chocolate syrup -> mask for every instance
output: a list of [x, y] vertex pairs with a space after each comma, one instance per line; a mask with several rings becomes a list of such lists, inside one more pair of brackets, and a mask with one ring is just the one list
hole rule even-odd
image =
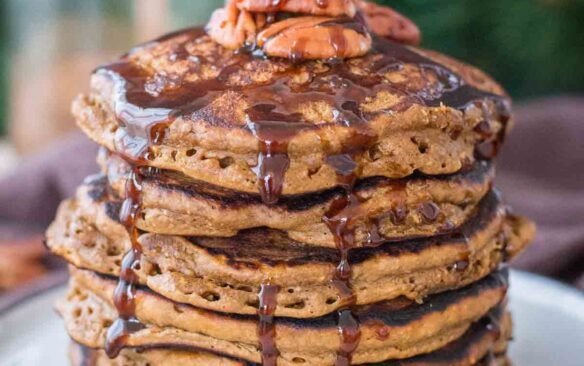
[[350, 309], [343, 309], [338, 311], [338, 327], [341, 338], [340, 348], [337, 352], [337, 357], [335, 362], [335, 366], [347, 366], [351, 365], [352, 355], [357, 348], [359, 344], [361, 336], [360, 324], [357, 318], [355, 317]]
[[123, 258], [120, 272], [119, 281], [114, 293], [114, 304], [118, 312], [118, 317], [108, 329], [105, 348], [107, 355], [111, 358], [115, 358], [126, 345], [128, 339], [131, 334], [145, 328], [136, 317], [136, 287], [139, 283], [139, 279], [136, 271], [140, 270], [142, 253], [142, 249], [138, 239], [139, 234], [136, 225], [136, 221], [140, 211], [141, 189], [140, 175], [135, 167], [130, 174], [126, 183], [125, 198], [120, 211], [120, 221], [126, 228], [130, 236], [132, 248], [127, 252]]
[[247, 110], [249, 116], [248, 127], [249, 129], [259, 141], [260, 152], [258, 155], [258, 163], [254, 170], [258, 179], [259, 187], [263, 202], [267, 204], [276, 204], [282, 192], [285, 174], [289, 166], [288, 147], [289, 142], [293, 136], [297, 133], [299, 128], [311, 128], [307, 125], [302, 123], [295, 123], [294, 120], [300, 120], [301, 116], [297, 114], [284, 114], [277, 111], [275, 105], [271, 104], [257, 104]]
[[[161, 143], [165, 136], [166, 129], [173, 119], [172, 109], [156, 106], [158, 95], [154, 95], [146, 89], [147, 77], [144, 72], [128, 63], [117, 63], [98, 71], [104, 73], [113, 80], [115, 85], [114, 89], [115, 99], [114, 107], [116, 116], [122, 127], [117, 129], [114, 143], [115, 153], [131, 164], [131, 171], [126, 182], [124, 198], [119, 214], [119, 220], [127, 230], [131, 241], [131, 249], [123, 256], [120, 272], [119, 281], [114, 293], [114, 304], [118, 313], [118, 317], [108, 329], [105, 348], [107, 355], [111, 358], [115, 358], [126, 345], [131, 334], [141, 330], [145, 327], [138, 319], [136, 315], [136, 288], [139, 284], [139, 278], [136, 272], [140, 270], [142, 254], [142, 247], [138, 240], [139, 234], [136, 223], [141, 210], [141, 194], [142, 188], [140, 168], [146, 165], [151, 156], [150, 147]], [[137, 101], [143, 102], [148, 99], [152, 104], [153, 108], [143, 109]]]
[[356, 302], [355, 296], [351, 287], [351, 265], [349, 261], [349, 251], [355, 247], [355, 231], [353, 227], [354, 220], [358, 215], [358, 211], [361, 203], [354, 190], [358, 175], [358, 165], [350, 154], [345, 154], [329, 157], [326, 162], [337, 171], [337, 183], [345, 190], [345, 194], [340, 196], [333, 201], [323, 220], [327, 225], [333, 235], [340, 254], [340, 261], [335, 271], [332, 282], [338, 289], [345, 304], [338, 312], [338, 329], [340, 337], [340, 346], [334, 366], [347, 366], [351, 364], [352, 355], [358, 346], [361, 335], [359, 320], [352, 313], [351, 308]]
[[[362, 102], [384, 89], [403, 95], [405, 100], [391, 109], [398, 111], [405, 110], [415, 103], [433, 106], [445, 105], [463, 110], [479, 99], [491, 99], [496, 102], [501, 120], [508, 119], [509, 105], [506, 98], [478, 90], [464, 83], [460, 77], [447, 68], [403, 46], [388, 40], [373, 36], [373, 54], [383, 55], [374, 65], [370, 75], [364, 76], [353, 74], [346, 63], [334, 59], [327, 63], [329, 71], [316, 75], [310, 84], [298, 86], [291, 82], [298, 66], [293, 63], [268, 83], [238, 86], [229, 82], [231, 76], [254, 58], [254, 54], [241, 52], [233, 56], [231, 61], [223, 66], [219, 76], [213, 79], [196, 82], [188, 82], [169, 75], [151, 75], [128, 60], [102, 67], [97, 72], [112, 78], [115, 86], [115, 111], [124, 131], [120, 132], [125, 149], [134, 159], [154, 141], [163, 141], [167, 126], [177, 117], [193, 119], [218, 96], [228, 90], [240, 93], [249, 103], [247, 128], [257, 137], [260, 151], [256, 171], [258, 175], [258, 186], [267, 203], [273, 203], [281, 193], [286, 169], [289, 164], [287, 150], [289, 141], [302, 130], [317, 128], [312, 124], [306, 122], [296, 109], [299, 104], [308, 101], [323, 101], [337, 109], [336, 119], [331, 123], [359, 129], [355, 125], [365, 125], [372, 116], [366, 115], [358, 108]], [[388, 83], [383, 76], [386, 71], [398, 69], [409, 63], [417, 65], [425, 72], [433, 72], [438, 76], [441, 87], [414, 92], [406, 84]], [[182, 61], [194, 59], [185, 50], [185, 44], [203, 36], [205, 32], [198, 27], [173, 34], [158, 41], [163, 42], [175, 37], [184, 40], [175, 47], [180, 51], [173, 52], [173, 60]], [[346, 48], [345, 38], [341, 36], [343, 28], [350, 27], [363, 28], [357, 22], [340, 19], [326, 24], [332, 30], [335, 47]], [[212, 62], [203, 57], [196, 57], [197, 62], [192, 62], [193, 69]], [[298, 60], [304, 54], [300, 43], [292, 56]], [[207, 123], [236, 127], [221, 119]], [[274, 6], [281, 6], [282, 1], [273, 1]], [[153, 81], [160, 86], [147, 88]], [[349, 145], [342, 153], [353, 149]], [[363, 141], [354, 141], [355, 146]]]
[[259, 317], [258, 334], [261, 350], [262, 366], [276, 366], [279, 354], [275, 340], [276, 332], [274, 320], [274, 315], [277, 305], [277, 295], [279, 291], [279, 287], [271, 284], [262, 284], [259, 296], [259, 306], [258, 313]]
[[[334, 235], [341, 257], [332, 282], [338, 287], [346, 304], [338, 313], [338, 324], [341, 341], [336, 366], [348, 365], [360, 338], [359, 323], [350, 310], [355, 301], [350, 282], [351, 268], [347, 255], [355, 245], [355, 234], [352, 223], [358, 215], [359, 199], [352, 190], [359, 175], [354, 158], [363, 153], [376, 140], [367, 125], [374, 116], [361, 111], [360, 104], [384, 89], [402, 95], [404, 100], [390, 109], [394, 111], [403, 111], [415, 104], [434, 106], [444, 105], [464, 110], [478, 100], [490, 99], [495, 101], [499, 119], [505, 124], [509, 117], [509, 104], [506, 98], [476, 89], [464, 83], [462, 78], [447, 68], [408, 48], [388, 40], [373, 36], [373, 54], [380, 54], [381, 58], [372, 65], [371, 75], [362, 76], [352, 73], [347, 63], [334, 60], [327, 62], [328, 71], [315, 75], [311, 82], [304, 85], [295, 85], [292, 80], [299, 66], [293, 62], [267, 83], [239, 86], [230, 82], [231, 77], [255, 57], [252, 53], [238, 52], [226, 65], [217, 65], [203, 57], [191, 57], [184, 44], [204, 36], [202, 28], [193, 28], [164, 37], [155, 42], [163, 42], [175, 37], [185, 40], [176, 46], [170, 61], [189, 61], [195, 69], [207, 64], [222, 68], [217, 78], [195, 82], [191, 82], [169, 75], [151, 75], [127, 59], [101, 68], [97, 71], [114, 82], [114, 108], [120, 127], [116, 133], [116, 151], [138, 166], [151, 159], [150, 146], [163, 142], [168, 126], [178, 117], [189, 120], [206, 118], [206, 122], [221, 127], [238, 128], [232, 124], [217, 117], [201, 114], [215, 98], [229, 90], [240, 93], [250, 106], [246, 111], [247, 119], [245, 126], [258, 140], [259, 151], [256, 171], [259, 189], [266, 204], [276, 203], [283, 190], [285, 173], [289, 166], [288, 147], [291, 140], [301, 131], [318, 128], [307, 121], [297, 110], [299, 104], [309, 101], [323, 101], [335, 108], [335, 119], [330, 124], [345, 126], [355, 133], [351, 143], [327, 161], [337, 172], [339, 186], [344, 189], [345, 194], [336, 199], [323, 219]], [[132, 237], [132, 250], [125, 256], [115, 301], [120, 317], [108, 331], [108, 355], [115, 356], [124, 345], [129, 334], [142, 328], [135, 316], [135, 287], [138, 281], [135, 271], [139, 267], [141, 252], [134, 220], [140, 209], [139, 173], [133, 172], [127, 191], [126, 203], [121, 217]], [[390, 83], [384, 78], [385, 72], [402, 68], [406, 64], [415, 64], [425, 73], [430, 71], [438, 77], [440, 86], [413, 92], [408, 84]], [[267, 287], [262, 289], [266, 297], [264, 318], [260, 325], [262, 352], [265, 362], [274, 362], [277, 354], [272, 335], [273, 312], [271, 301], [273, 289]], [[347, 47], [346, 40], [342, 35], [343, 27], [354, 27], [348, 21], [340, 20], [325, 25], [330, 28], [333, 45], [341, 51]], [[297, 63], [304, 53], [303, 44], [298, 44], [292, 56]], [[403, 207], [396, 207], [393, 220], [400, 223], [404, 218]], [[272, 5], [280, 8], [285, 1], [273, 0]], [[371, 241], [377, 241], [379, 236], [371, 234]], [[354, 25], [355, 29], [362, 29], [362, 25]], [[326, 6], [326, 0], [317, 2]]]

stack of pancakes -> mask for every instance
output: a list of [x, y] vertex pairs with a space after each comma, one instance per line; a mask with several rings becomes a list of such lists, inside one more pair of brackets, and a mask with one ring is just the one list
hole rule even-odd
[[70, 354], [74, 365], [388, 365], [504, 365], [512, 327], [505, 305], [507, 274], [500, 264], [524, 249], [534, 233], [533, 224], [511, 213], [492, 186], [494, 175], [493, 159], [511, 124], [510, 103], [503, 90], [481, 71], [436, 53], [408, 47], [374, 36], [372, 49], [367, 55], [347, 60], [294, 61], [229, 50], [216, 43], [200, 28], [175, 33], [134, 49], [115, 63], [98, 68], [92, 78], [92, 93], [74, 102], [74, 114], [81, 129], [102, 148], [97, 160], [102, 172], [85, 180], [75, 198], [64, 202], [46, 236], [49, 249], [69, 261], [71, 276], [68, 295], [57, 305], [73, 343]]

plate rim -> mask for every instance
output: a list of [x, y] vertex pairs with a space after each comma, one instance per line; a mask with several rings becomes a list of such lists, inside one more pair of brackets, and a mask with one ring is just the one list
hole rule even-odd
[[[584, 291], [568, 284], [546, 276], [522, 270], [512, 269], [510, 279], [510, 287], [514, 288], [513, 282], [521, 281], [524, 285], [524, 288], [545, 288], [545, 291], [524, 291], [521, 295], [523, 300], [533, 301], [533, 302], [551, 307], [557, 310], [562, 310], [564, 313], [573, 315], [580, 321], [584, 323]], [[509, 293], [513, 296], [513, 292]]]

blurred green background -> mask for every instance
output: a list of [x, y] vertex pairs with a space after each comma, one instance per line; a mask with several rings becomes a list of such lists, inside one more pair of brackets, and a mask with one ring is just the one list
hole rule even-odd
[[[392, 6], [415, 20], [422, 30], [424, 39], [423, 46], [441, 51], [474, 64], [485, 70], [501, 82], [517, 100], [555, 94], [573, 94], [584, 92], [584, 0], [381, 0], [377, 1]], [[135, 32], [135, 28], [112, 28], [89, 20], [112, 18], [116, 23], [131, 24], [135, 19], [137, 5], [152, 0], [0, 0], [0, 133], [6, 132], [6, 126], [12, 104], [10, 98], [12, 68], [18, 68], [21, 61], [15, 62], [13, 57], [26, 42], [26, 37], [34, 39], [44, 36], [41, 24], [48, 18], [78, 19], [82, 30], [92, 25], [91, 32], [104, 35], [98, 39], [87, 37], [76, 43], [68, 39], [77, 35], [75, 31], [68, 30], [67, 42], [38, 43], [47, 47], [64, 47], [79, 52], [86, 48], [106, 48], [111, 51], [120, 52], [129, 47], [140, 38]], [[170, 9], [168, 29], [181, 27], [204, 22], [213, 8], [221, 5], [223, 0], [169, 0], [165, 2]], [[59, 85], [55, 85], [55, 92], [59, 91]]]

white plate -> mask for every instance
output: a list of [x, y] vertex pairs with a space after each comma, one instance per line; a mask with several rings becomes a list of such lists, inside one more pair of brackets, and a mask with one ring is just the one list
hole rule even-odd
[[[514, 313], [515, 327], [515, 340], [512, 345], [511, 356], [517, 366], [584, 366], [584, 294], [554, 281], [530, 274], [514, 271], [511, 276], [510, 305]], [[52, 309], [56, 299], [64, 294], [64, 288], [60, 287], [35, 296], [27, 301], [0, 314], [0, 366], [7, 366], [65, 366], [68, 362], [66, 356], [68, 340], [60, 320]]]

